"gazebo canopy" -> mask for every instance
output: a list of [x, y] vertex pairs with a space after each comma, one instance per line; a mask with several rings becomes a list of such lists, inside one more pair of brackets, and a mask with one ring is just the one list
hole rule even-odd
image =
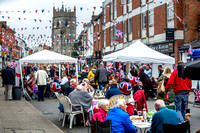
[[121, 50], [105, 56], [103, 57], [103, 61], [107, 61], [122, 62], [139, 63], [158, 63], [173, 64], [175, 63], [175, 59], [174, 58], [167, 55], [166, 55], [154, 50], [147, 46], [139, 40], [129, 46]]
[[30, 63], [55, 63], [68, 62], [77, 63], [77, 59], [64, 55], [57, 53], [56, 53], [52, 51], [47, 50], [43, 50], [39, 52], [38, 52], [23, 58], [18, 61], [21, 63], [27, 62]]

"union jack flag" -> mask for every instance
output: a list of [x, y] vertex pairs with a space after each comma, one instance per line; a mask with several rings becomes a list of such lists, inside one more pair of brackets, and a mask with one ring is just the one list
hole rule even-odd
[[195, 100], [196, 101], [200, 101], [200, 90], [196, 89], [194, 90]]
[[12, 69], [14, 69], [16, 66], [15, 62], [11, 62], [10, 64]]
[[116, 33], [116, 37], [118, 38], [122, 38], [123, 36], [123, 32], [122, 32], [118, 29]]
[[109, 69], [107, 68], [112, 68], [113, 62], [109, 61], [108, 63], [107, 61], [107, 65], [106, 68]]
[[191, 44], [189, 48], [189, 52], [192, 56], [194, 53], [194, 49], [193, 51]]

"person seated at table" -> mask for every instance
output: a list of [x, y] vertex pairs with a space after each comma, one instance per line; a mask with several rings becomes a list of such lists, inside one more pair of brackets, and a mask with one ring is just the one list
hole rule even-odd
[[61, 86], [61, 90], [64, 92], [65, 92], [68, 86], [68, 79], [65, 73], [62, 73], [62, 77], [60, 85]]
[[92, 133], [96, 133], [96, 123], [97, 117], [99, 122], [104, 122], [107, 116], [107, 112], [109, 111], [109, 101], [105, 99], [106, 100], [101, 100], [98, 102], [98, 106], [95, 106], [93, 110], [94, 114], [92, 117]]
[[74, 92], [74, 90], [78, 85], [78, 83], [76, 79], [71, 79], [70, 82], [70, 86], [66, 88], [64, 92], [62, 93], [66, 96], [68, 96], [73, 90]]
[[111, 132], [114, 133], [125, 133], [127, 132], [132, 133], [136, 133], [137, 131], [137, 130], [133, 125], [130, 119], [129, 114], [125, 111], [127, 111], [127, 106], [124, 99], [120, 99], [116, 100], [116, 103], [113, 109], [108, 112], [107, 116], [105, 121], [110, 120], [111, 120]]
[[143, 90], [140, 89], [139, 85], [141, 83], [137, 83], [139, 84], [137, 85], [134, 87], [133, 88], [134, 92], [133, 93], [133, 99], [136, 100], [137, 104], [137, 111], [141, 111], [145, 108], [147, 112], [148, 112], [146, 100], [146, 98]]
[[[68, 96], [72, 103], [73, 104], [81, 104], [83, 106], [84, 112], [87, 112], [91, 105], [92, 101], [93, 98], [91, 97], [89, 93], [85, 90], [84, 89], [82, 85], [77, 85], [79, 86], [75, 87], [75, 90], [71, 92]], [[72, 109], [77, 110], [79, 110], [79, 106], [78, 108], [76, 107]], [[72, 78], [71, 82], [73, 80]]]
[[84, 84], [85, 82], [85, 89], [89, 92], [87, 93], [94, 92], [94, 88], [90, 85], [89, 84], [89, 80], [86, 78], [84, 78], [83, 81]]
[[179, 118], [177, 112], [173, 110], [169, 109], [166, 106], [165, 108], [165, 104], [164, 101], [159, 99], [160, 100], [155, 101], [155, 108], [157, 112], [153, 115], [152, 120], [151, 127], [149, 133], [163, 133], [163, 129], [162, 126], [163, 124], [167, 124], [178, 125], [180, 121], [179, 122]]
[[110, 89], [106, 92], [105, 99], [109, 99], [113, 96], [115, 95], [122, 94], [122, 93], [119, 89], [117, 85], [117, 81], [114, 79], [113, 79], [109, 81]]

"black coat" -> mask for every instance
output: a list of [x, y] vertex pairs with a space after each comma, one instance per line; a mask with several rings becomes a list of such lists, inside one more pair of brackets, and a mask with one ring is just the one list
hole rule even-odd
[[3, 84], [10, 84], [14, 85], [15, 83], [15, 78], [14, 80], [15, 76], [14, 70], [8, 67], [7, 68], [2, 70], [2, 74]]
[[98, 80], [98, 83], [101, 84], [108, 83], [108, 73], [106, 69], [107, 68], [105, 68], [102, 66], [100, 66], [97, 70], [95, 76], [95, 80], [94, 78], [95, 82]]

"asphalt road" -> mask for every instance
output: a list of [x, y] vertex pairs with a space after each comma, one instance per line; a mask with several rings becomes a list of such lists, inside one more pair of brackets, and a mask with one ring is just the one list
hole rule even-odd
[[[59, 112], [58, 107], [59, 103], [58, 103], [57, 99], [50, 99], [46, 98], [45, 101], [41, 102], [39, 102], [36, 100], [30, 101], [30, 102], [35, 108], [41, 112], [50, 120], [62, 130], [65, 131], [67, 131], [67, 133], [87, 133], [88, 131], [88, 127], [80, 126], [73, 125], [72, 129], [70, 131], [69, 127], [69, 123], [68, 125], [67, 121], [64, 127], [61, 127], [62, 121], [58, 121], [58, 116]], [[192, 115], [190, 118], [191, 122], [191, 133], [195, 133], [199, 128], [200, 130], [200, 105], [195, 105], [195, 107], [192, 106], [192, 104], [189, 104], [190, 111]], [[156, 100], [149, 100], [151, 101], [147, 101], [148, 109], [149, 111], [154, 110], [154, 101]]]

